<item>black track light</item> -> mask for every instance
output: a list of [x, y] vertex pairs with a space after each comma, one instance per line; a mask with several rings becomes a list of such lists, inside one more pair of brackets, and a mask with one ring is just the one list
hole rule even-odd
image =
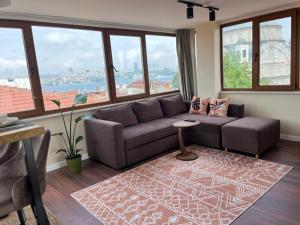
[[193, 10], [193, 5], [192, 4], [188, 4], [187, 7], [187, 19], [192, 19], [194, 17]]
[[209, 21], [215, 21], [216, 17], [216, 14], [214, 9], [210, 8], [209, 9]]
[[187, 6], [187, 17], [188, 19], [192, 19], [194, 15], [193, 11], [193, 7], [195, 6], [208, 9], [209, 11], [209, 21], [215, 21], [216, 19], [216, 10], [219, 10], [219, 8], [213, 7], [212, 6], [208, 6], [201, 4], [189, 1], [183, 0], [176, 0], [180, 3], [186, 4]]

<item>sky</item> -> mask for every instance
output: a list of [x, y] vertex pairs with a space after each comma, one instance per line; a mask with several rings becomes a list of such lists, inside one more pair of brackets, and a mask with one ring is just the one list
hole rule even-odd
[[25, 74], [28, 75], [27, 69], [27, 65], [23, 43], [22, 33], [21, 29], [0, 28], [0, 78], [7, 77], [8, 74], [10, 76], [14, 74], [21, 75]]
[[[288, 18], [276, 19], [277, 20], [268, 21], [260, 23], [261, 27], [263, 25], [279, 25], [281, 26], [283, 38], [284, 40], [289, 42], [291, 38], [291, 19], [289, 16]], [[252, 26], [252, 22], [247, 22], [245, 23], [239, 24], [231, 26], [225, 27], [223, 30], [224, 32], [238, 29], [243, 28], [250, 27]]]
[[[105, 74], [105, 66], [103, 45], [102, 38], [102, 33], [99, 31], [93, 31], [74, 29], [43, 27], [33, 26], [32, 28], [39, 70], [41, 76], [48, 74], [60, 74], [72, 70], [75, 72], [79, 72], [87, 70], [93, 71], [103, 71]], [[24, 49], [21, 29], [11, 28], [0, 28], [0, 78], [27, 76], [26, 58]], [[149, 35], [147, 38], [147, 55], [149, 59], [149, 64], [152, 65], [177, 68], [176, 45], [176, 39], [173, 37], [162, 37]], [[135, 62], [141, 65], [141, 59], [140, 38], [132, 37], [112, 36], [112, 50], [115, 56], [114, 63], [119, 64], [121, 60], [123, 65], [117, 65], [125, 70], [133, 70]]]

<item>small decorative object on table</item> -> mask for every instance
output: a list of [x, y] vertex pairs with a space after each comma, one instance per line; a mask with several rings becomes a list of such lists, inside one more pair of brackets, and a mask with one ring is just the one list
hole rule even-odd
[[194, 160], [198, 158], [198, 156], [196, 153], [190, 152], [185, 149], [183, 137], [182, 129], [192, 127], [200, 124], [200, 122], [198, 121], [186, 120], [182, 120], [184, 121], [180, 121], [173, 123], [174, 128], [175, 127], [178, 128], [178, 133], [180, 148], [181, 152], [178, 154], [176, 156], [177, 159], [185, 161], [189, 161]]
[[77, 148], [77, 144], [83, 140], [84, 138], [83, 136], [79, 136], [75, 137], [76, 135], [76, 131], [77, 125], [80, 121], [84, 119], [90, 118], [93, 116], [88, 115], [84, 115], [77, 117], [73, 122], [73, 113], [76, 105], [81, 104], [83, 104], [87, 102], [87, 95], [85, 94], [79, 94], [75, 96], [73, 104], [71, 110], [69, 123], [69, 127], [67, 129], [67, 125], [64, 113], [62, 112], [60, 100], [51, 100], [58, 108], [60, 112], [64, 128], [64, 132], [61, 132], [53, 134], [52, 136], [57, 136], [61, 137], [65, 145], [65, 148], [60, 149], [55, 152], [58, 153], [62, 152], [66, 154], [66, 157], [67, 167], [70, 172], [76, 174], [81, 172], [81, 164], [82, 156], [78, 153], [83, 150]]
[[0, 128], [2, 127], [6, 127], [13, 124], [18, 121], [18, 118], [16, 117], [8, 117], [7, 114], [0, 113]]

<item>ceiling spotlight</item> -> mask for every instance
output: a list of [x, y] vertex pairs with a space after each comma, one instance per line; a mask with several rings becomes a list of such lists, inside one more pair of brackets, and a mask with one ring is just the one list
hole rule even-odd
[[11, 6], [11, 0], [0, 0], [0, 8], [9, 6], [10, 4]]
[[209, 8], [209, 21], [215, 21], [216, 17], [215, 9], [211, 8]]
[[193, 5], [192, 4], [188, 4], [187, 7], [187, 19], [192, 19], [194, 15], [193, 14]]
[[187, 6], [187, 19], [192, 19], [194, 15], [193, 11], [193, 7], [195, 6], [208, 9], [209, 11], [209, 21], [215, 21], [216, 17], [216, 10], [218, 10], [220, 9], [215, 7], [209, 6], [208, 6], [201, 4], [184, 0], [176, 0], [180, 3], [186, 4]]

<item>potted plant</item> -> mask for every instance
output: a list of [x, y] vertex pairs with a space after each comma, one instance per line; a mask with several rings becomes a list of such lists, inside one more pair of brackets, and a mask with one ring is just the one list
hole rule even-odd
[[60, 112], [64, 128], [63, 132], [56, 133], [51, 136], [57, 136], [61, 137], [64, 143], [65, 147], [56, 151], [56, 153], [58, 153], [62, 152], [66, 154], [66, 159], [67, 167], [70, 172], [75, 174], [81, 172], [81, 164], [82, 156], [78, 153], [83, 150], [77, 148], [77, 144], [81, 142], [84, 138], [83, 136], [77, 136], [76, 138], [76, 132], [77, 124], [83, 119], [92, 116], [87, 116], [85, 115], [77, 117], [73, 122], [73, 113], [76, 105], [79, 104], [83, 104], [87, 102], [87, 95], [85, 94], [79, 94], [75, 96], [71, 110], [69, 123], [68, 125], [64, 114], [61, 108], [61, 103], [59, 99], [51, 100], [58, 108], [59, 112]]

